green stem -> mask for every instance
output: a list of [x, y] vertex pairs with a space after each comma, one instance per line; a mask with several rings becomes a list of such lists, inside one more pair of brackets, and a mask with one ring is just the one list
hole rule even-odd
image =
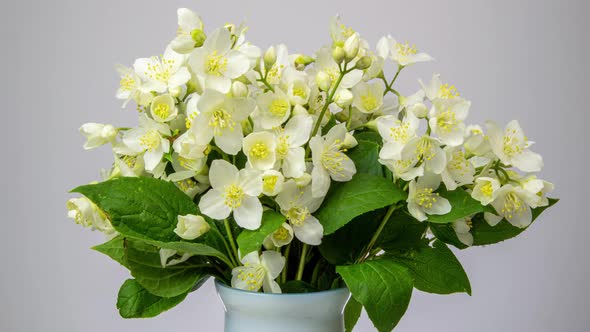
[[390, 90], [391, 88], [398, 77], [401, 71], [404, 67], [405, 66], [398, 66], [398, 69], [394, 77], [389, 85]]
[[305, 266], [307, 253], [309, 249], [309, 247], [307, 244], [303, 244], [301, 255], [301, 259], [300, 260], [298, 269], [295, 280], [302, 280], [304, 269]]
[[348, 118], [346, 122], [346, 126], [347, 130], [350, 130], [350, 126], [352, 121], [352, 106], [349, 106], [348, 111]]
[[224, 224], [226, 231], [228, 235], [229, 241], [232, 251], [231, 255], [234, 262], [237, 267], [239, 261], [239, 257], [238, 252], [235, 242], [228, 219], [226, 219], [228, 218], [224, 219]]
[[322, 262], [321, 260], [317, 262], [315, 267], [312, 273], [311, 281], [311, 285], [312, 285], [315, 287], [317, 287], [317, 282], [319, 275], [320, 268], [322, 264]]
[[372, 250], [381, 233], [392, 215], [396, 208], [396, 204], [390, 206], [380, 224], [377, 230], [371, 239], [367, 247], [363, 253], [358, 259], [358, 263], [365, 261], [369, 254]]
[[289, 243], [286, 248], [285, 251], [284, 255], [285, 259], [285, 266], [281, 274], [281, 282], [284, 283], [287, 281], [288, 266], [289, 258], [291, 247], [291, 243]]
[[340, 73], [339, 77], [336, 82], [332, 90], [329, 94], [323, 107], [310, 137], [314, 137], [318, 132], [321, 126], [321, 123], [324, 116], [329, 106], [332, 102], [332, 100], [343, 78], [348, 72], [346, 69], [346, 64], [343, 69]]
[[258, 74], [259, 73], [261, 78], [256, 80], [264, 84], [268, 90], [272, 91], [274, 93], [275, 91], [273, 87], [268, 83], [267, 79], [268, 71], [263, 75], [262, 74], [259, 70]]

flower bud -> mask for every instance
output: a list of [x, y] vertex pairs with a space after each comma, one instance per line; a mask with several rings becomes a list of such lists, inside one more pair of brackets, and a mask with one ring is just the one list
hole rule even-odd
[[346, 132], [345, 137], [342, 147], [346, 149], [348, 149], [356, 147], [358, 144], [358, 142], [354, 136], [349, 133], [347, 133]]
[[67, 205], [68, 213], [68, 217], [74, 219], [75, 222], [85, 227], [90, 227], [109, 235], [116, 233], [111, 223], [104, 213], [93, 203], [88, 199], [84, 197], [67, 200]]
[[378, 132], [378, 129], [376, 120], [372, 120], [368, 122], [363, 126], [366, 128], [372, 130], [376, 132]]
[[329, 75], [325, 72], [323, 71], [319, 71], [316, 76], [315, 79], [318, 86], [320, 90], [325, 91], [329, 90], [331, 86], [331, 79]]
[[175, 86], [177, 87], [173, 87], [169, 88], [169, 92], [172, 97], [177, 98], [179, 97], [182, 92], [182, 88], [179, 86]]
[[345, 52], [342, 47], [337, 46], [333, 48], [332, 55], [333, 58], [336, 63], [339, 64], [344, 60], [345, 56]]
[[190, 32], [191, 37], [195, 43], [195, 48], [201, 47], [206, 39], [206, 34], [200, 29], [195, 29]]
[[297, 70], [301, 70], [305, 69], [306, 66], [314, 62], [315, 60], [311, 57], [304, 55], [300, 55], [295, 59], [294, 63]]
[[188, 214], [190, 215], [178, 216], [177, 219], [178, 220], [177, 227], [173, 230], [177, 235], [183, 239], [188, 240], [193, 240], [199, 237], [204, 234], [210, 230], [210, 226], [205, 219], [201, 216], [194, 215]]
[[341, 108], [343, 108], [347, 107], [351, 104], [353, 99], [353, 95], [350, 90], [346, 89], [341, 89], [336, 92], [336, 94], [334, 98], [335, 103]]
[[80, 133], [86, 137], [87, 141], [84, 145], [84, 149], [89, 150], [100, 146], [113, 141], [116, 137], [118, 130], [113, 126], [108, 124], [90, 123], [86, 123], [80, 127]]
[[355, 33], [349, 37], [348, 38], [345, 42], [343, 47], [346, 61], [349, 62], [353, 60], [357, 55], [359, 51], [360, 40], [359, 35]]
[[277, 57], [276, 52], [274, 46], [270, 46], [264, 54], [263, 57], [264, 64], [266, 69], [269, 70], [275, 63], [277, 59]]
[[239, 81], [235, 81], [232, 83], [231, 90], [232, 96], [240, 98], [241, 97], [246, 97], [248, 94], [248, 90], [247, 86], [243, 83]]
[[408, 106], [408, 111], [412, 112], [418, 118], [424, 118], [428, 114], [428, 110], [426, 106], [422, 103], [417, 103], [413, 105], [409, 107]]
[[372, 58], [369, 56], [362, 56], [356, 63], [355, 68], [360, 70], [364, 70], [370, 67], [372, 63]]

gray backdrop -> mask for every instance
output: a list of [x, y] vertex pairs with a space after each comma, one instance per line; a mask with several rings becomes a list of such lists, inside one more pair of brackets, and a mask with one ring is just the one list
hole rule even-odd
[[[481, 122], [490, 117], [502, 123], [514, 118], [521, 121], [528, 136], [537, 142], [535, 149], [545, 157], [546, 166], [542, 175], [556, 183], [561, 202], [520, 238], [486, 248], [477, 248], [457, 253], [472, 281], [473, 295], [438, 296], [415, 292], [411, 304], [397, 331], [586, 331], [590, 323], [588, 312], [588, 258], [585, 245], [590, 223], [583, 214], [588, 182], [586, 138], [587, 106], [582, 102], [588, 91], [588, 2], [580, 1], [335, 1], [145, 1], [2, 1], [1, 58], [2, 170], [2, 235], [0, 255], [0, 331], [20, 331], [222, 331], [222, 308], [209, 283], [172, 311], [152, 320], [122, 320], [115, 309], [117, 289], [127, 276], [124, 270], [88, 247], [103, 241], [100, 234], [83, 230], [66, 218], [65, 202], [70, 188], [98, 178], [98, 169], [108, 167], [112, 159], [107, 148], [84, 153], [83, 140], [76, 130], [82, 123], [92, 121], [134, 126], [137, 114], [133, 109], [122, 110], [114, 95], [119, 80], [113, 67], [115, 63], [131, 64], [136, 57], [160, 54], [175, 32], [177, 7], [190, 7], [200, 12], [209, 28], [246, 19], [250, 26], [249, 40], [263, 47], [283, 42], [294, 52], [310, 52], [329, 41], [328, 20], [337, 12], [374, 45], [380, 36], [389, 33], [401, 40], [408, 40], [435, 57], [438, 61], [410, 68], [400, 77], [401, 91], [408, 93], [417, 89], [417, 77], [429, 79], [432, 72], [439, 72], [473, 102], [471, 122]], [[355, 331], [374, 331], [365, 315]]]

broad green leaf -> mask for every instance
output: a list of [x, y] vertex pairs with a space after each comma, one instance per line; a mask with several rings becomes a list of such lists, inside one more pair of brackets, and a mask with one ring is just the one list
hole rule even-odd
[[159, 250], [156, 246], [137, 240], [127, 239], [126, 252], [127, 260], [130, 268], [131, 274], [146, 290], [155, 295], [163, 297], [173, 297], [181, 295], [193, 289], [199, 280], [209, 274], [209, 268], [207, 264], [195, 257], [183, 263], [163, 268], [160, 259]]
[[[512, 225], [504, 219], [494, 226], [490, 226], [484, 219], [481, 213], [472, 218], [472, 227], [471, 232], [474, 239], [473, 246], [487, 245], [501, 242], [513, 238], [525, 231], [530, 225], [526, 228], [519, 228]], [[451, 226], [452, 225], [430, 224], [430, 228], [435, 236], [440, 240], [446, 243], [451, 244], [460, 249], [464, 249], [468, 247], [460, 242]], [[560, 200], [550, 198], [548, 206], [536, 208], [532, 210], [533, 222], [538, 218], [541, 213], [558, 202]]]
[[231, 266], [229, 258], [223, 253], [214, 248], [213, 248], [201, 243], [187, 242], [161, 242], [157, 241], [145, 240], [145, 242], [160, 248], [171, 249], [175, 250], [181, 253], [189, 253], [193, 255], [200, 256], [209, 256], [216, 257], [220, 259], [227, 264]]
[[371, 174], [383, 177], [384, 175], [384, 166], [379, 163], [379, 156], [380, 146], [376, 143], [370, 141], [364, 140], [359, 140], [357, 146], [349, 150], [348, 157], [354, 162], [356, 167], [357, 173]]
[[462, 243], [457, 236], [454, 230], [450, 224], [441, 224], [429, 223], [429, 228], [437, 239], [445, 243], [450, 244], [454, 246], [459, 249], [464, 249], [469, 247]]
[[125, 177], [96, 184], [79, 187], [73, 190], [87, 197], [101, 208], [109, 217], [115, 229], [126, 236], [138, 238], [147, 238], [158, 241], [168, 242], [180, 239], [173, 231], [176, 226], [178, 215], [199, 214], [198, 208], [193, 201], [172, 183], [152, 178], [142, 177], [135, 178]]
[[444, 191], [440, 192], [440, 195], [448, 200], [451, 206], [451, 211], [444, 215], [428, 215], [428, 221], [434, 223], [449, 223], [475, 214], [489, 210], [489, 207], [485, 207], [478, 201], [472, 198], [470, 194], [461, 189], [459, 189], [452, 191]]
[[392, 260], [383, 257], [378, 259], [364, 262], [365, 263], [337, 267], [337, 272], [341, 275], [352, 294], [355, 299], [363, 305], [369, 317], [379, 332], [390, 332], [397, 324], [407, 309], [410, 300], [413, 287], [413, 283], [412, 278], [405, 267]]
[[377, 229], [385, 213], [384, 208], [379, 210], [371, 211], [355, 218], [350, 222], [332, 234], [324, 236], [321, 244], [318, 248], [323, 257], [330, 263], [334, 265], [344, 265], [354, 263], [362, 253]]
[[414, 287], [422, 291], [439, 294], [449, 294], [459, 292], [464, 292], [471, 295], [471, 288], [469, 280], [463, 268], [458, 260], [453, 253], [443, 242], [435, 241], [432, 247], [425, 245], [413, 250], [402, 252], [389, 252], [386, 254], [402, 265], [406, 266], [414, 279]]
[[[473, 223], [472, 233], [474, 238], [474, 245], [484, 245], [497, 243], [514, 237], [518, 235], [528, 228], [520, 228], [513, 226], [507, 221], [503, 220], [495, 226], [490, 226], [480, 215], [480, 218], [476, 218]], [[549, 199], [549, 204], [548, 206], [532, 209], [533, 221], [535, 221], [541, 213], [558, 202], [558, 199]]]
[[345, 307], [344, 312], [345, 332], [352, 332], [359, 319], [361, 315], [363, 306], [351, 296]]
[[124, 238], [122, 236], [118, 236], [108, 241], [99, 245], [92, 247], [92, 249], [97, 251], [108, 256], [123, 266], [129, 269], [125, 256]]
[[383, 144], [383, 139], [380, 135], [380, 134], [374, 131], [369, 130], [366, 130], [362, 131], [356, 131], [354, 135], [354, 136], [359, 142], [360, 140], [369, 141], [375, 143], [380, 146], [384, 145]]
[[390, 181], [378, 176], [367, 174], [356, 174], [351, 181], [331, 185], [333, 186], [329, 192], [321, 207], [315, 215], [323, 226], [325, 235], [331, 234], [349, 222], [356, 217], [368, 212], [391, 205], [406, 198], [406, 193]]
[[258, 251], [261, 247], [265, 238], [280, 228], [286, 219], [283, 215], [271, 210], [268, 210], [263, 213], [261, 226], [256, 230], [243, 230], [237, 238], [237, 241], [241, 255], [244, 256], [253, 251]]
[[172, 308], [184, 300], [188, 293], [184, 293], [178, 296], [166, 298], [157, 296], [150, 293], [144, 288], [135, 279], [127, 279], [121, 287], [118, 294], [117, 305], [121, 317], [126, 318], [145, 318], [154, 317], [167, 310]]
[[[174, 232], [178, 221], [177, 216], [190, 214], [199, 215], [198, 207], [193, 201], [172, 183], [152, 178], [141, 177], [137, 178], [129, 178], [125, 177], [91, 185], [81, 186], [71, 191], [84, 195], [100, 207], [109, 217], [115, 229], [125, 237], [136, 238], [146, 241], [167, 242], [177, 242], [181, 240]], [[203, 243], [223, 253], [225, 249], [220, 233], [212, 220], [206, 218], [212, 226], [210, 231], [198, 238], [196, 242]]]
[[381, 234], [378, 239], [376, 246], [385, 250], [406, 250], [422, 246], [424, 242], [422, 238], [429, 223], [418, 221], [407, 213], [407, 211], [398, 210], [394, 212], [383, 229]]

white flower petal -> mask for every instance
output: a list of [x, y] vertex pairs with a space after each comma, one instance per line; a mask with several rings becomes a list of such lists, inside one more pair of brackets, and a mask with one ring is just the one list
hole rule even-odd
[[262, 216], [263, 209], [261, 204], [257, 197], [248, 196], [244, 196], [242, 199], [241, 205], [234, 210], [233, 216], [237, 224], [241, 227], [250, 230], [255, 230], [259, 228], [261, 224]]
[[208, 216], [213, 219], [219, 220], [223, 220], [229, 216], [231, 212], [231, 208], [226, 205], [224, 197], [221, 191], [215, 189], [211, 189], [205, 194], [201, 198], [199, 202], [199, 208], [202, 213]]
[[226, 161], [221, 159], [217, 159], [212, 162], [209, 173], [209, 177], [210, 183], [213, 189], [222, 190], [227, 186], [238, 181], [239, 177], [239, 173], [237, 167]]
[[300, 226], [292, 225], [295, 236], [302, 242], [307, 244], [316, 246], [321, 244], [321, 240], [323, 236], [323, 227], [318, 220], [318, 219], [310, 215], [309, 215]]
[[273, 280], [279, 276], [283, 269], [285, 265], [285, 258], [279, 252], [273, 251], [264, 251], [260, 257], [261, 263], [265, 268], [270, 279]]
[[327, 193], [330, 187], [331, 180], [329, 174], [323, 167], [319, 166], [314, 166], [311, 174], [312, 178], [312, 197], [324, 197]]
[[226, 153], [231, 155], [235, 155], [241, 150], [242, 146], [242, 141], [243, 137], [242, 128], [240, 124], [236, 124], [233, 130], [229, 128], [225, 128], [219, 135], [215, 135], [214, 139], [217, 146]]
[[238, 178], [238, 183], [246, 195], [252, 196], [256, 197], [261, 194], [263, 185], [262, 178], [262, 172], [252, 169], [243, 169], [239, 171]]

